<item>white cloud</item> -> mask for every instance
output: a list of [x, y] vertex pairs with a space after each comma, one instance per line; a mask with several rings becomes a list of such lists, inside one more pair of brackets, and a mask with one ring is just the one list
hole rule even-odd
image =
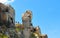
[[14, 2], [14, 0], [0, 0], [0, 3], [9, 3]]

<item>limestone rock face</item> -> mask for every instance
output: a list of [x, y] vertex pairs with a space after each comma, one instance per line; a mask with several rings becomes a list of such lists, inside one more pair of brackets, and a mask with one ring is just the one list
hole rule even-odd
[[[0, 26], [3, 25], [7, 25], [7, 27], [8, 27], [12, 26], [11, 27], [15, 24], [15, 13], [13, 8], [9, 5], [7, 5], [0, 3]], [[10, 24], [11, 24], [12, 25], [10, 25]]]
[[31, 25], [31, 21], [32, 15], [31, 11], [27, 11], [23, 14], [22, 18], [22, 22], [25, 27], [30, 27]]
[[0, 32], [1, 33], [3, 37], [1, 38], [5, 38], [6, 35], [8, 38], [10, 38], [10, 37], [10, 35], [12, 35], [13, 37], [11, 37], [12, 38], [14, 37], [14, 32], [16, 32], [14, 30], [16, 29], [13, 29], [15, 24], [15, 13], [13, 8], [9, 5], [7, 5], [0, 3], [0, 29], [1, 27]]
[[33, 26], [32, 21], [32, 11], [29, 10], [25, 11], [25, 12], [22, 16], [22, 24], [18, 23], [15, 23], [15, 10], [9, 5], [5, 5], [1, 3], [0, 4], [0, 38], [47, 38], [47, 37], [46, 33], [45, 35], [42, 34], [39, 26], [35, 27]]
[[24, 28], [23, 33], [25, 38], [29, 38], [31, 34], [30, 29], [31, 27], [32, 29], [31, 25], [32, 26], [31, 20], [32, 16], [31, 11], [27, 11], [23, 14], [22, 18], [22, 22], [24, 26]]

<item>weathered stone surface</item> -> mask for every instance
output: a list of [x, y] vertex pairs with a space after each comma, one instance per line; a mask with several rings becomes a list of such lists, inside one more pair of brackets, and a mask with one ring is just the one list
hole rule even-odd
[[[22, 15], [22, 24], [18, 23], [15, 24], [15, 12], [13, 8], [9, 5], [5, 5], [1, 3], [0, 4], [0, 38], [48, 38], [47, 35], [42, 35], [39, 25], [38, 27], [34, 27], [32, 23], [32, 11], [28, 10]], [[3, 17], [4, 17], [4, 18], [3, 19]]]

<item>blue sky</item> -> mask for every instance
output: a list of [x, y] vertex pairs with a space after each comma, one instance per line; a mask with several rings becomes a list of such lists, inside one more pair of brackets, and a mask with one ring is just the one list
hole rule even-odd
[[34, 26], [38, 26], [38, 24], [41, 29], [42, 34], [47, 34], [48, 36], [48, 38], [60, 38], [60, 0], [15, 0], [12, 4], [11, 2], [12, 7], [15, 9], [15, 13], [16, 17], [15, 15], [15, 20], [20, 22], [21, 23], [22, 23], [22, 19], [21, 18], [23, 13], [27, 10], [31, 10], [33, 14], [32, 22]]

